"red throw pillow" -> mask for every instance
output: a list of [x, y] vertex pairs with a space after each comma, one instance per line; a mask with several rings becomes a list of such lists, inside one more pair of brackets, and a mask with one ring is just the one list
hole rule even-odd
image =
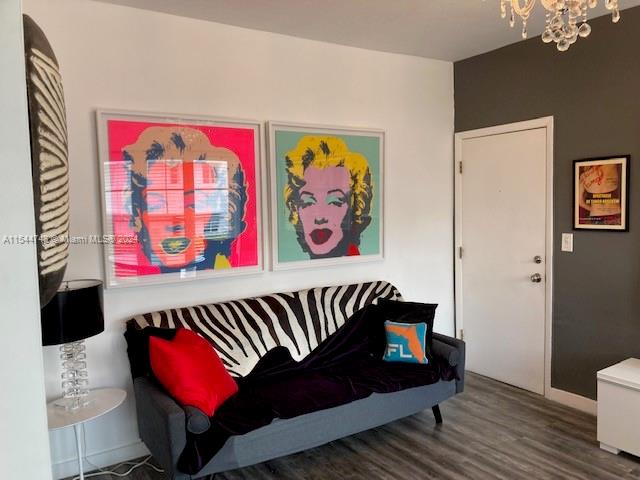
[[216, 409], [239, 390], [237, 384], [227, 371], [214, 349], [207, 341], [196, 333], [187, 329], [179, 329], [171, 342], [151, 335], [149, 342], [150, 363], [154, 374], [167, 391], [183, 406], [192, 406], [198, 408], [211, 417]]

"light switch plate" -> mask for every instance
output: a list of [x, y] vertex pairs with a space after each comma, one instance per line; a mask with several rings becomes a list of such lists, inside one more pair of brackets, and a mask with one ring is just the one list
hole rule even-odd
[[562, 251], [567, 252], [573, 252], [573, 234], [571, 233], [563, 233], [562, 236]]

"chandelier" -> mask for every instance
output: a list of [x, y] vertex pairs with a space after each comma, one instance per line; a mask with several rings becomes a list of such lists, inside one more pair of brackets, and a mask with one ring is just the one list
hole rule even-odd
[[[591, 26], [587, 23], [588, 17], [588, 10], [596, 7], [599, 0], [540, 0], [546, 11], [546, 26], [541, 38], [544, 43], [555, 42], [558, 51], [566, 51], [580, 37], [586, 38], [591, 32]], [[527, 39], [527, 23], [536, 4], [536, 0], [501, 0], [501, 18], [507, 18], [507, 4], [510, 12], [509, 19], [510, 26], [514, 27], [516, 14], [522, 19], [522, 37]], [[605, 0], [605, 6], [607, 10], [612, 11], [612, 22], [617, 23], [620, 19], [619, 0]]]

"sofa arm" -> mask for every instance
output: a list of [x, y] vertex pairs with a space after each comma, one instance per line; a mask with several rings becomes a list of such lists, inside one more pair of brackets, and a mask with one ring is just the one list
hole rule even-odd
[[442, 334], [433, 333], [433, 352], [435, 356], [442, 358], [449, 363], [450, 366], [454, 367], [457, 379], [456, 382], [456, 392], [461, 393], [464, 388], [465, 351], [465, 342]]
[[170, 478], [181, 478], [181, 474], [177, 473], [176, 466], [179, 457], [186, 445], [186, 429], [185, 425], [186, 419], [183, 408], [151, 381], [144, 377], [139, 377], [134, 380], [134, 389], [136, 400], [136, 408], [140, 435], [143, 441], [154, 457], [161, 465]]

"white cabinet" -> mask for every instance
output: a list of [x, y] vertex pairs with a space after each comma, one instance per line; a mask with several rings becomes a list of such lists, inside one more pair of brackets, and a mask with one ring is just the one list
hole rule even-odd
[[631, 358], [597, 372], [597, 434], [601, 449], [617, 454], [621, 450], [640, 457], [640, 359]]

